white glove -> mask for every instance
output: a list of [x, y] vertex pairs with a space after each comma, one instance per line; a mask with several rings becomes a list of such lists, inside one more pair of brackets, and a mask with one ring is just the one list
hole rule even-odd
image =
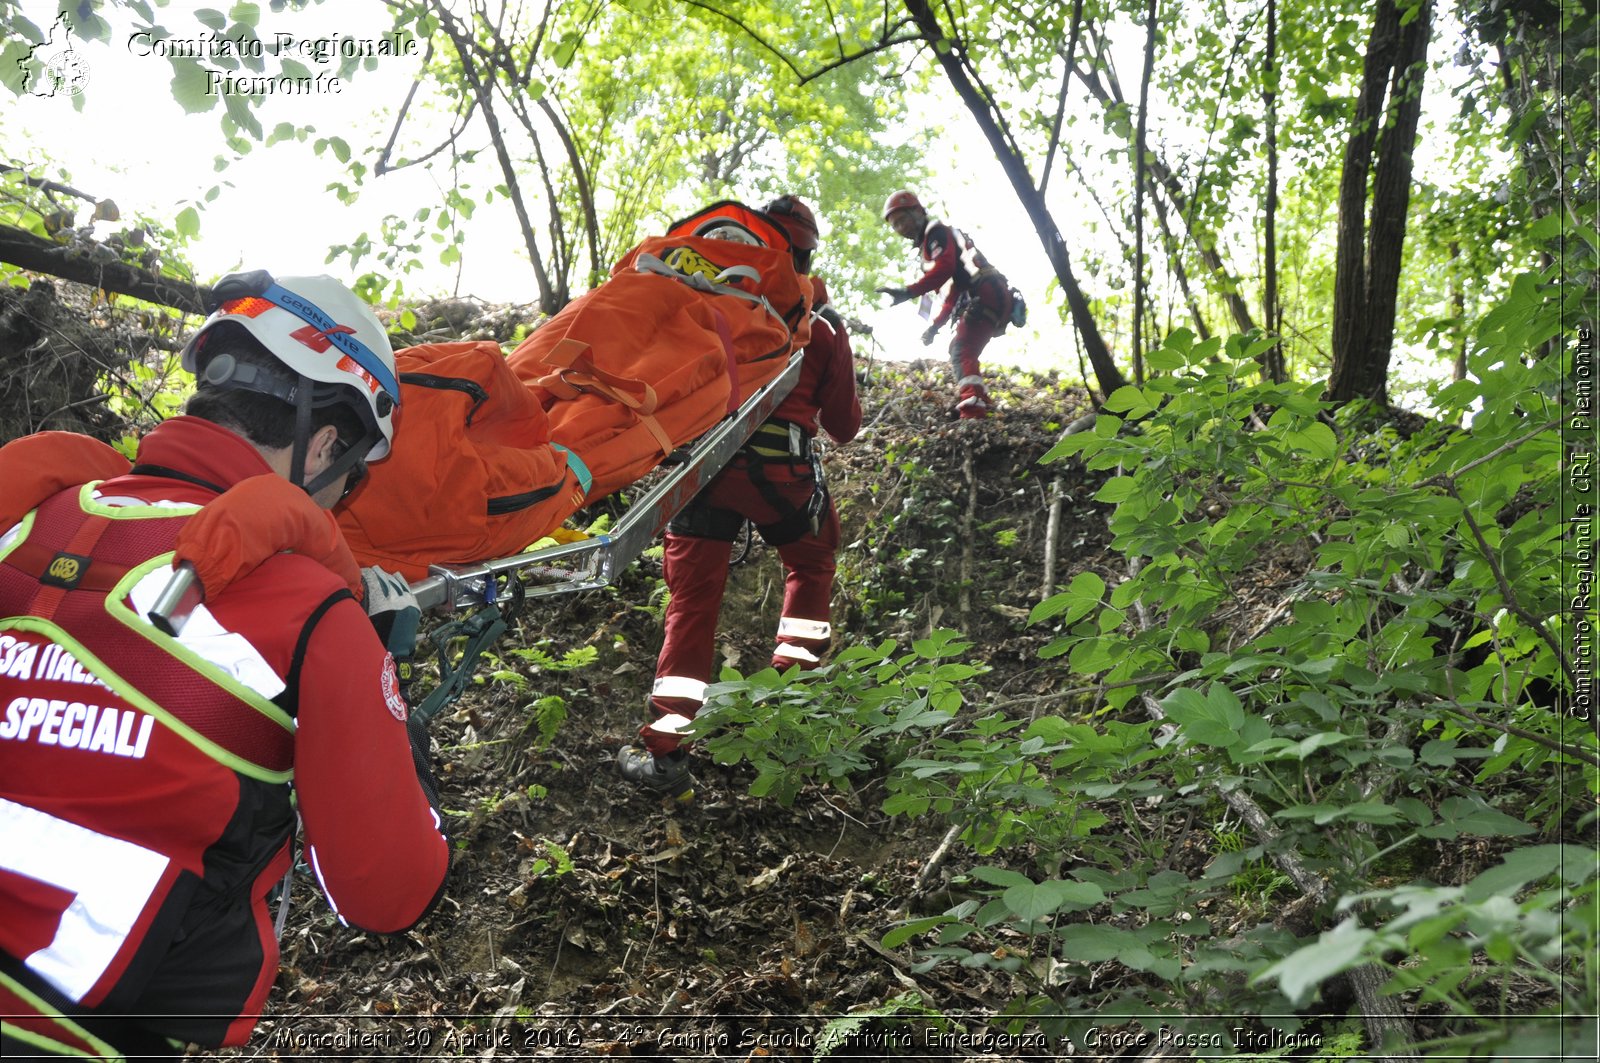
[[391, 653], [398, 658], [408, 657], [413, 650], [420, 621], [420, 608], [418, 600], [403, 576], [372, 566], [362, 568], [363, 604], [377, 632]]

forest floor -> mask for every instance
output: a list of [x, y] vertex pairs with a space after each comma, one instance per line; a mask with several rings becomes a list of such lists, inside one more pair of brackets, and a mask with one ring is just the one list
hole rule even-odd
[[[949, 907], [948, 879], [965, 865], [961, 851], [930, 867], [946, 824], [883, 815], [881, 780], [864, 779], [850, 792], [807, 787], [789, 807], [748, 794], [753, 769], [696, 759], [693, 801], [665, 804], [620, 782], [612, 760], [645, 719], [645, 699], [660, 641], [660, 565], [647, 556], [610, 589], [535, 602], [479, 670], [482, 681], [434, 723], [456, 855], [446, 897], [415, 931], [389, 939], [340, 926], [303, 874], [293, 890], [279, 980], [246, 1058], [970, 1058], [1022, 1058], [1056, 1053], [1036, 1031], [1012, 1038], [996, 1018], [1010, 997], [982, 971], [942, 968], [916, 973], [908, 956], [883, 949], [878, 940], [900, 919]], [[949, 386], [941, 363], [896, 366], [862, 389], [866, 426], [860, 438], [826, 458], [845, 533], [835, 617], [837, 643], [916, 639], [938, 626], [959, 628], [973, 643], [969, 656], [993, 669], [979, 679], [988, 704], [1049, 697], [1062, 673], [1043, 670], [1035, 652], [1047, 639], [1025, 625], [1041, 581], [1048, 476], [1036, 462], [1084, 406], [1084, 396], [1043, 377], [999, 381], [1000, 413], [984, 423], [948, 420]], [[722, 616], [719, 658], [749, 673], [767, 660], [782, 590], [781, 566], [759, 541], [734, 569]], [[1104, 513], [1066, 467], [1060, 582], [1104, 550]], [[586, 645], [599, 651], [595, 663], [574, 672], [541, 671], [508, 652], [537, 645], [554, 657]], [[564, 699], [568, 716], [548, 743], [540, 743], [530, 703], [553, 694]], [[970, 594], [952, 585], [964, 565]], [[896, 515], [921, 510], [930, 518], [902, 522]], [[870, 1011], [900, 1014], [874, 1023]]]

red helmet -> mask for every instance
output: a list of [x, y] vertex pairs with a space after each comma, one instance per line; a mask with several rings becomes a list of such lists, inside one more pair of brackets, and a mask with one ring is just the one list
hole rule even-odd
[[917, 196], [909, 190], [902, 189], [891, 194], [886, 201], [883, 213], [885, 220], [897, 210], [912, 208], [921, 211], [925, 211]]
[[793, 248], [800, 251], [815, 250], [818, 246], [818, 226], [812, 210], [797, 196], [783, 195], [765, 205], [764, 212], [785, 231]]

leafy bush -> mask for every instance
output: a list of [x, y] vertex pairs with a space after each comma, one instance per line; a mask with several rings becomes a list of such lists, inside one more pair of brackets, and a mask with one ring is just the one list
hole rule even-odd
[[[1112, 394], [1094, 430], [1065, 438], [1045, 460], [1073, 457], [1113, 474], [1099, 490], [1125, 569], [1082, 572], [1031, 614], [1055, 632], [1042, 655], [1103, 684], [1092, 715], [1022, 719], [991, 710], [957, 715], [977, 669], [950, 661], [967, 647], [946, 631], [896, 657], [892, 643], [846, 651], [832, 667], [803, 678], [765, 673], [712, 688], [710, 749], [718, 759], [756, 764], [756, 790], [789, 802], [808, 778], [842, 786], [877, 763], [886, 765], [887, 813], [945, 817], [981, 855], [1026, 844], [1042, 874], [985, 864], [964, 877], [973, 899], [891, 929], [884, 945], [915, 947], [925, 966], [948, 962], [1006, 972], [1019, 982], [1012, 1015], [1065, 1035], [1085, 1032], [1074, 1016], [1112, 1009], [1194, 1038], [1232, 1037], [1236, 1051], [1263, 1043], [1202, 1015], [1274, 1015], [1267, 1040], [1301, 1036], [1294, 1009], [1312, 1003], [1330, 980], [1365, 965], [1388, 974], [1381, 993], [1404, 996], [1403, 1010], [1428, 1009], [1437, 1048], [1477, 1050], [1505, 1042], [1508, 983], [1538, 987], [1515, 1003], [1544, 1017], [1515, 1027], [1530, 1043], [1570, 1033], [1559, 1016], [1595, 1012], [1596, 854], [1576, 843], [1600, 790], [1600, 744], [1588, 722], [1563, 714], [1558, 697], [1576, 678], [1563, 587], [1559, 360], [1524, 357], [1559, 333], [1559, 291], [1537, 277], [1520, 278], [1479, 327], [1468, 379], [1437, 390], [1441, 422], [1327, 405], [1312, 385], [1257, 383], [1256, 344], [1174, 333], [1149, 362], [1162, 376]], [[1252, 832], [1213, 830], [1197, 877], [1170, 866], [1171, 831], [1143, 825], [1155, 807], [1166, 820], [1217, 823], [1241, 808]], [[1472, 848], [1476, 875], [1458, 886], [1428, 880], [1442, 853]], [[1309, 890], [1301, 921], [1266, 923], [1271, 898]], [[1350, 1054], [1351, 1030], [1322, 1029], [1333, 1055]], [[1095, 968], [1114, 960], [1130, 976], [1104, 980]], [[1478, 871], [1487, 853], [1504, 862]]]
[[929, 731], [949, 723], [964, 702], [960, 684], [984, 669], [955, 660], [971, 647], [954, 631], [940, 630], [913, 643], [911, 652], [895, 656], [895, 642], [847, 648], [825, 667], [805, 674], [794, 668], [782, 675], [769, 668], [746, 679], [730, 668], [724, 671], [722, 681], [708, 688], [706, 708], [697, 715], [694, 731], [718, 763], [750, 762], [758, 773], [750, 792], [790, 804], [806, 781], [817, 781], [848, 789], [851, 776], [864, 772], [876, 762], [896, 763]]

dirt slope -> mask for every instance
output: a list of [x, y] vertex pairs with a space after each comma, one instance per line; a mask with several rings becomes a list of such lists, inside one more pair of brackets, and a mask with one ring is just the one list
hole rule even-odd
[[[388, 940], [339, 926], [303, 875], [294, 885], [280, 978], [257, 1038], [239, 1054], [253, 1058], [812, 1058], [832, 1045], [831, 1058], [1019, 1058], [1041, 1053], [998, 1035], [985, 1023], [1004, 1002], [977, 973], [918, 972], [876, 943], [904, 911], [940, 911], [950, 903], [934, 873], [932, 892], [913, 893], [943, 828], [891, 821], [879, 811], [883, 792], [871, 779], [850, 794], [809, 789], [789, 808], [748, 796], [749, 768], [698, 764], [695, 800], [670, 807], [618, 784], [611, 758], [638, 727], [659, 641], [660, 564], [646, 558], [611, 589], [537, 605], [478, 671], [486, 679], [435, 725], [457, 853], [448, 896], [418, 931]], [[1048, 476], [1035, 461], [1083, 407], [1083, 396], [1043, 378], [999, 380], [1002, 414], [984, 423], [950, 422], [941, 365], [892, 368], [863, 389], [866, 429], [859, 440], [828, 455], [828, 469], [846, 528], [835, 619], [846, 641], [915, 638], [934, 626], [960, 627], [975, 639], [973, 654], [995, 668], [982, 686], [1010, 698], [1049, 692], [1059, 680], [1041, 670], [1024, 618], [1040, 587]], [[722, 622], [723, 658], [748, 672], [766, 660], [781, 598], [781, 568], [759, 541], [733, 573]], [[1081, 483], [1068, 479], [1061, 568], [1063, 577], [1100, 550], [1104, 523]], [[924, 1036], [909, 1025], [832, 1021], [855, 1010], [888, 1007], [906, 993], [961, 1022]], [[581, 646], [596, 648], [596, 663], [568, 673], [541, 669], [510, 652], [530, 645], [556, 657]], [[564, 698], [567, 717], [542, 744], [532, 705], [550, 694]]]

